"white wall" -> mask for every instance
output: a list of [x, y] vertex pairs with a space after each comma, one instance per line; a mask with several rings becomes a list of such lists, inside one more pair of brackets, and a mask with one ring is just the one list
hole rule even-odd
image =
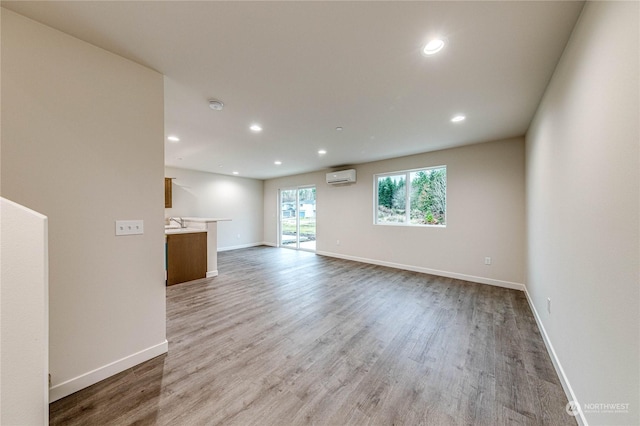
[[48, 425], [49, 412], [48, 403], [48, 264], [47, 221], [46, 217], [3, 198], [0, 198], [0, 346], [0, 425]]
[[[49, 397], [56, 399], [142, 361], [166, 351], [163, 212], [164, 139], [163, 110], [163, 78], [160, 74], [9, 11], [2, 10], [2, 195], [49, 216], [50, 335], [50, 370], [53, 386]], [[144, 219], [145, 234], [137, 236], [114, 237], [116, 219]]]
[[[639, 206], [639, 116], [639, 4], [635, 2], [587, 2], [527, 135], [528, 292], [568, 381], [579, 403], [630, 403], [628, 414], [584, 413], [589, 424], [640, 424], [640, 361]], [[547, 313], [546, 298], [552, 298], [552, 313]]]
[[172, 183], [173, 202], [171, 208], [165, 210], [165, 217], [177, 216], [221, 218], [231, 218], [230, 222], [218, 222], [218, 250], [226, 250], [263, 244], [263, 180], [258, 180], [169, 167], [165, 167], [165, 176], [175, 178]]
[[[288, 186], [317, 184], [317, 249], [318, 253], [382, 264], [485, 283], [523, 289], [525, 275], [524, 148], [523, 137], [357, 165], [357, 183], [349, 186], [330, 186], [325, 183], [325, 172], [314, 173], [265, 181], [264, 226], [266, 243], [277, 244], [277, 190]], [[429, 227], [408, 227], [373, 225], [374, 174], [440, 165], [447, 165], [447, 228]], [[492, 265], [486, 266], [483, 259], [492, 256]]]

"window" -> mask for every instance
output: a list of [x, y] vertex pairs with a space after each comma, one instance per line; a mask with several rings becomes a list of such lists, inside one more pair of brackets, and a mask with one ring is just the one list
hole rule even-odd
[[413, 226], [446, 226], [446, 166], [379, 174], [374, 176], [376, 200], [375, 224], [387, 224]]

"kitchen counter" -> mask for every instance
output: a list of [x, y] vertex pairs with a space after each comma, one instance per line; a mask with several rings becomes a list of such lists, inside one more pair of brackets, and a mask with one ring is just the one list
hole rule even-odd
[[224, 221], [231, 221], [231, 219], [229, 218], [208, 218], [188, 217], [182, 217], [182, 218], [185, 222], [206, 223]]
[[217, 228], [218, 222], [233, 220], [229, 218], [211, 218], [189, 217], [181, 217], [186, 227], [182, 228], [173, 225], [165, 228], [165, 235], [197, 233], [207, 232], [207, 267], [206, 278], [218, 276], [217, 263]]
[[175, 227], [166, 227], [165, 230], [165, 235], [176, 234], [196, 233], [207, 232], [207, 230], [205, 229], [193, 228], [189, 227], [185, 228]]
[[177, 231], [177, 232], [166, 234], [166, 282], [167, 286], [195, 280], [205, 278], [208, 266], [207, 233], [203, 231], [201, 232], [189, 232], [179, 228], [172, 231]]

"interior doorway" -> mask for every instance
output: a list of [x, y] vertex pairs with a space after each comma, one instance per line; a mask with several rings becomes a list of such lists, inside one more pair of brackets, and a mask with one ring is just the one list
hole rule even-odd
[[279, 246], [288, 248], [311, 251], [316, 251], [316, 186], [302, 186], [293, 188], [280, 189], [279, 194]]

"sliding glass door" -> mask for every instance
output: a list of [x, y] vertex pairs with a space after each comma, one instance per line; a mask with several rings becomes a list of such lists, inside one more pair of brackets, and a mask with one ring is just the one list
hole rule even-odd
[[316, 247], [316, 190], [315, 186], [309, 186], [307, 187], [299, 187], [287, 189], [281, 189], [279, 195], [279, 243], [280, 247], [315, 251]]

